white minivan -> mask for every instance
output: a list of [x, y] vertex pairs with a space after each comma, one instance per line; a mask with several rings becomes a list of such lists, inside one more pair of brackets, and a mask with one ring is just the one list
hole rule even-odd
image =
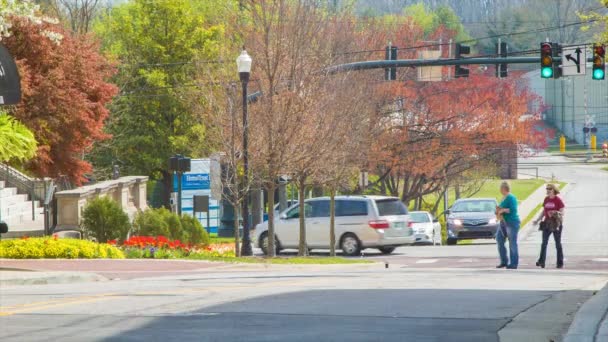
[[[336, 248], [341, 249], [344, 255], [350, 256], [359, 255], [364, 248], [377, 248], [383, 253], [388, 254], [392, 253], [396, 247], [415, 243], [415, 237], [407, 208], [398, 198], [382, 196], [336, 196], [335, 201], [335, 226]], [[320, 197], [306, 200], [304, 206], [307, 243], [309, 249], [329, 249], [330, 201], [329, 197]], [[283, 249], [297, 249], [299, 244], [299, 204], [295, 204], [275, 218], [275, 235], [277, 252]], [[255, 230], [256, 245], [267, 255], [268, 237], [268, 221], [258, 225]]]

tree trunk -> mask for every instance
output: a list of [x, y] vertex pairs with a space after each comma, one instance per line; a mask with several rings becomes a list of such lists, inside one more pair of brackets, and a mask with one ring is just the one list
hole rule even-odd
[[382, 179], [380, 183], [380, 192], [382, 195], [386, 195], [387, 194], [386, 179]]
[[439, 192], [436, 192], [437, 196], [437, 198], [433, 206], [432, 213], [435, 217], [436, 216], [439, 209], [439, 206], [440, 204], [443, 200], [443, 191]]
[[457, 200], [461, 198], [461, 191], [460, 186], [457, 182], [454, 186], [455, 192], [455, 200]]
[[235, 254], [236, 258], [241, 256], [240, 245], [240, 237], [239, 230], [240, 226], [239, 222], [240, 210], [239, 205], [233, 205], [235, 218], [233, 222], [234, 222], [234, 228], [235, 248]]
[[336, 192], [334, 188], [333, 187], [330, 191], [330, 246], [330, 256], [333, 256], [332, 257], [336, 255], [336, 247], [335, 224], [335, 196]]
[[306, 176], [303, 176], [298, 178], [299, 184], [299, 241], [298, 256], [304, 256], [308, 255], [308, 250], [306, 240], [305, 206], [304, 204], [306, 185], [305, 187]]
[[276, 257], [276, 250], [274, 236], [275, 236], [274, 217], [274, 211], [273, 209], [275, 204], [274, 197], [275, 190], [276, 186], [275, 186], [274, 182], [270, 182], [267, 186], [268, 193], [273, 195], [268, 196], [268, 203], [269, 207], [268, 214], [268, 248], [267, 257]]

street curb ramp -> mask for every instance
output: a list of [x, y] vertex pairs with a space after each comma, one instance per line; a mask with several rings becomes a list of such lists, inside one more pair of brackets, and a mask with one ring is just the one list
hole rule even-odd
[[563, 342], [597, 342], [608, 341], [608, 283], [603, 288], [587, 301], [583, 305], [576, 314], [572, 323], [568, 331], [564, 337]]

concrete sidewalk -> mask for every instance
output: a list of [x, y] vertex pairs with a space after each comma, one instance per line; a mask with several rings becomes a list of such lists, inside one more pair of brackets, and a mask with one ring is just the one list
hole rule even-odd
[[577, 313], [568, 331], [563, 340], [565, 342], [597, 342], [608, 341], [608, 283], [603, 289], [598, 292], [583, 305]]
[[10, 269], [0, 269], [0, 287], [10, 286], [33, 285], [58, 284], [62, 284], [82, 282], [86, 282], [107, 281], [108, 279], [98, 274], [85, 272], [40, 272], [24, 270]]

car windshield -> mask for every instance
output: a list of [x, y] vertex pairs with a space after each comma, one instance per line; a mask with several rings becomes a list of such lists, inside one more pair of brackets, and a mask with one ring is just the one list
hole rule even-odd
[[378, 209], [378, 214], [381, 216], [407, 215], [408, 213], [406, 206], [398, 199], [385, 199], [381, 200], [376, 200], [376, 204]]
[[412, 219], [413, 222], [418, 223], [422, 223], [431, 222], [427, 213], [410, 213], [410, 215]]
[[496, 202], [489, 200], [467, 200], [465, 201], [461, 201], [454, 204], [451, 210], [453, 212], [494, 212], [496, 207]]

